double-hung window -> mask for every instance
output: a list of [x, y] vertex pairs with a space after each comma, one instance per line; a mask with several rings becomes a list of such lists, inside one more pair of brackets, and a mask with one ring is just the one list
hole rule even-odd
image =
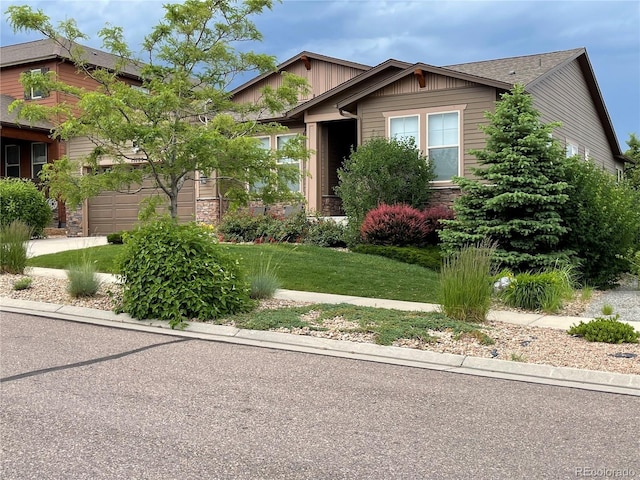
[[5, 145], [5, 176], [10, 177], [20, 177], [20, 147], [17, 145]]
[[[289, 190], [293, 192], [300, 192], [301, 183], [300, 180], [300, 161], [285, 157], [283, 157], [278, 160], [278, 164], [283, 166], [287, 168], [296, 168], [298, 173], [296, 180], [289, 180], [287, 183]], [[276, 137], [276, 148], [280, 151], [284, 149], [287, 143], [292, 139], [297, 136], [294, 134], [289, 134], [285, 135], [280, 135]]]
[[578, 155], [578, 146], [572, 142], [571, 141], [567, 141], [566, 148], [566, 157], [569, 158], [574, 157], [572, 156]]
[[439, 113], [427, 114], [427, 155], [434, 168], [435, 177], [434, 181], [450, 181], [452, 177], [459, 174], [460, 152], [459, 112], [447, 112]]
[[419, 147], [420, 143], [420, 137], [419, 133], [420, 127], [419, 115], [410, 115], [412, 116], [391, 117], [389, 120], [389, 136], [398, 140], [409, 139], [413, 139], [416, 146]]
[[383, 114], [388, 120], [386, 128], [388, 138], [405, 139], [410, 138], [414, 140], [416, 146], [428, 159], [433, 166], [435, 175], [434, 182], [451, 182], [451, 177], [461, 175], [462, 137], [461, 131], [462, 119], [462, 113], [467, 105], [456, 105], [452, 106], [420, 109], [403, 112], [388, 112]]
[[37, 178], [44, 165], [47, 163], [47, 144], [41, 142], [31, 143], [31, 154], [32, 174], [32, 178]]
[[[32, 86], [25, 90], [24, 95], [25, 99], [35, 100], [47, 97], [48, 93], [41, 88], [36, 86]], [[33, 69], [24, 73], [27, 75], [33, 76], [38, 75], [42, 75], [46, 74], [49, 70], [48, 68], [41, 68], [37, 69]]]

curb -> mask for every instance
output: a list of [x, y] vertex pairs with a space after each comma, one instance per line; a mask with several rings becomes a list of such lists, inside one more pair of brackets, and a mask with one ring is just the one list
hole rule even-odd
[[640, 396], [640, 376], [544, 365], [513, 362], [502, 360], [465, 356], [366, 343], [360, 343], [267, 331], [244, 330], [233, 327], [198, 323], [189, 324], [184, 330], [172, 330], [165, 321], [141, 321], [133, 319], [126, 314], [118, 314], [108, 311], [39, 302], [1, 298], [0, 311], [31, 315], [114, 328], [204, 340], [330, 356], [463, 374], [604, 392]]

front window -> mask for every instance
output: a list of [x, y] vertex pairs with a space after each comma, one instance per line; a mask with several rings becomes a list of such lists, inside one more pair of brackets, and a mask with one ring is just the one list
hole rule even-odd
[[569, 158], [578, 155], [578, 145], [571, 142], [567, 142], [566, 147], [566, 157]]
[[20, 147], [17, 145], [5, 145], [5, 176], [10, 177], [20, 177]]
[[[276, 146], [277, 150], [283, 150], [286, 144], [292, 139], [297, 136], [294, 134], [290, 134], [286, 135], [281, 135], [276, 137]], [[279, 159], [278, 162], [279, 165], [287, 166], [291, 166], [297, 168], [297, 171], [300, 172], [300, 161], [289, 158], [284, 157]], [[295, 192], [300, 192], [300, 176], [294, 181], [288, 181], [287, 184], [290, 191]]]
[[[32, 86], [25, 92], [25, 96], [29, 99], [40, 99], [46, 96], [44, 91], [40, 88]], [[45, 73], [47, 69], [34, 69], [25, 73], [27, 73], [33, 76], [36, 75], [41, 75]]]
[[[260, 148], [267, 150], [271, 150], [271, 138], [267, 136], [268, 137], [258, 137], [260, 144]], [[258, 181], [249, 186], [249, 190], [253, 193], [258, 193], [262, 190], [265, 185], [265, 181]]]
[[413, 116], [393, 117], [389, 118], [389, 137], [401, 140], [410, 138], [414, 140], [416, 146], [420, 146], [419, 139], [419, 115], [411, 115]]
[[47, 162], [47, 145], [44, 143], [32, 143], [31, 148], [32, 177], [33, 178], [37, 178], [43, 167]]
[[434, 165], [435, 182], [442, 181], [450, 181], [452, 177], [459, 174], [459, 160], [460, 156], [459, 135], [459, 112], [427, 114], [427, 153], [429, 161]]

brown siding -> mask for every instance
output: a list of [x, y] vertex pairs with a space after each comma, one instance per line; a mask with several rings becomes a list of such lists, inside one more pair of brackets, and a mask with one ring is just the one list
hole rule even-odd
[[[362, 70], [319, 60], [311, 59], [311, 69], [307, 71], [302, 61], [295, 62], [287, 67], [285, 71], [307, 79], [310, 87], [309, 95], [300, 96], [300, 101], [306, 101], [315, 97], [339, 85], [361, 73]], [[234, 97], [234, 101], [240, 103], [257, 102], [260, 98], [262, 89], [267, 85], [276, 88], [282, 85], [282, 75], [275, 73], [243, 91], [237, 93]]]
[[573, 62], [543, 80], [531, 88], [530, 92], [534, 97], [534, 105], [541, 113], [542, 122], [560, 121], [563, 125], [555, 130], [553, 136], [565, 145], [566, 138], [578, 143], [580, 157], [584, 157], [585, 147], [589, 149], [590, 159], [614, 174], [616, 164], [580, 67], [575, 59]]
[[[488, 123], [483, 114], [488, 110], [494, 111], [496, 94], [493, 87], [476, 86], [465, 88], [458, 88], [449, 90], [425, 91], [418, 93], [365, 98], [358, 106], [358, 112], [362, 119], [363, 142], [373, 137], [385, 135], [385, 121], [384, 112], [443, 107], [454, 105], [466, 105], [463, 115], [463, 143], [462, 148], [464, 152], [464, 175], [469, 176], [471, 167], [477, 167], [477, 159], [467, 152], [471, 149], [479, 149], [485, 147], [485, 135], [478, 129], [478, 125]], [[421, 138], [424, 134], [424, 125], [421, 124]]]
[[421, 89], [416, 78], [412, 75], [407, 76], [373, 93], [372, 96], [385, 96], [412, 93], [419, 93], [425, 91], [431, 91], [458, 88], [475, 85], [474, 83], [446, 76], [429, 73], [425, 73], [425, 87]]

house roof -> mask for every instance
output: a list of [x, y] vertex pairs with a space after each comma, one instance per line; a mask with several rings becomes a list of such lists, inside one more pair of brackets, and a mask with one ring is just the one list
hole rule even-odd
[[10, 104], [16, 100], [14, 97], [4, 94], [0, 94], [0, 123], [4, 125], [19, 126], [23, 125], [26, 127], [33, 129], [40, 129], [45, 130], [48, 132], [53, 128], [52, 124], [46, 121], [39, 121], [32, 124], [25, 124], [17, 119], [17, 116], [16, 112], [9, 112], [8, 109]]
[[585, 51], [584, 47], [575, 49], [538, 54], [459, 64], [449, 65], [442, 67], [446, 69], [468, 74], [487, 79], [495, 80], [512, 85], [518, 83], [527, 86], [576, 58]]
[[410, 64], [406, 62], [399, 61], [394, 59], [390, 59], [368, 70], [308, 101], [301, 104], [287, 112], [287, 116], [292, 117], [303, 112], [308, 109], [324, 101], [333, 96], [345, 91], [349, 88], [389, 69], [402, 70], [406, 69]]
[[[51, 39], [43, 39], [35, 41], [5, 46], [0, 47], [0, 68], [5, 68], [25, 64], [59, 59], [68, 60], [72, 60], [68, 50], [72, 46], [68, 40], [62, 40], [59, 43]], [[99, 67], [109, 69], [114, 69], [116, 64], [119, 59], [116, 55], [75, 43], [73, 45], [82, 48], [85, 54], [85, 59], [88, 64]], [[135, 78], [139, 78], [140, 70], [132, 61], [123, 68], [122, 73]]]
[[[307, 51], [302, 51], [277, 66], [277, 71], [278, 73], [297, 61], [319, 60], [365, 71], [371, 69], [371, 66], [341, 59], [327, 56]], [[253, 78], [250, 80], [232, 90], [231, 95], [235, 94], [261, 81], [274, 73], [275, 72], [268, 72]]]

